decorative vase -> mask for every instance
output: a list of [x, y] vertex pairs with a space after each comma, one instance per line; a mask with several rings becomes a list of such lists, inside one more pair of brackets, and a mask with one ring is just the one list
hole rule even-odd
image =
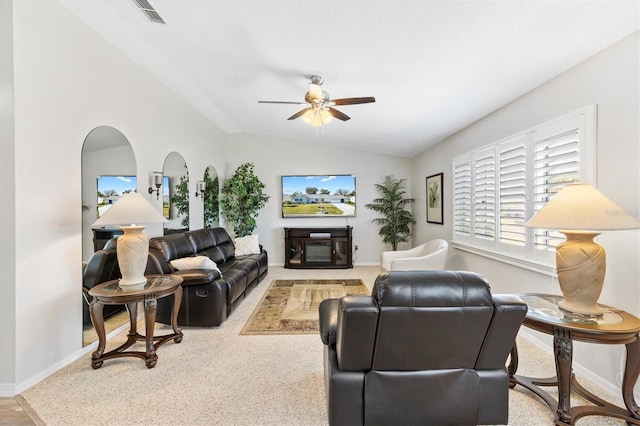
[[559, 303], [559, 307], [567, 311], [583, 315], [599, 315], [603, 314], [603, 309], [596, 304], [602, 290], [606, 269], [606, 254], [604, 249], [592, 239], [600, 233], [560, 231], [566, 236], [567, 240], [556, 247], [556, 263], [559, 283], [564, 299]]

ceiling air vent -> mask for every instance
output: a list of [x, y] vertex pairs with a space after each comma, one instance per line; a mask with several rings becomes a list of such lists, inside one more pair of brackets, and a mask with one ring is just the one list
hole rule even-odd
[[165, 24], [165, 22], [159, 14], [147, 0], [132, 0], [133, 2], [151, 22]]

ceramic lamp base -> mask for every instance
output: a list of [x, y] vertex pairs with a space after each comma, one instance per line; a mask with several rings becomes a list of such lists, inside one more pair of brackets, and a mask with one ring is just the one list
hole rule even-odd
[[592, 240], [600, 233], [586, 232], [576, 232], [562, 231], [568, 240], [558, 245], [556, 252], [556, 263], [559, 283], [564, 299], [559, 303], [559, 307], [570, 312], [582, 315], [601, 315], [604, 310], [596, 303], [601, 293], [603, 286], [606, 269], [606, 254], [604, 249]]
[[121, 226], [124, 234], [118, 238], [117, 245], [117, 257], [120, 270], [122, 277], [118, 284], [123, 287], [142, 286], [147, 282], [147, 278], [143, 275], [146, 269], [149, 246], [149, 238], [141, 231], [146, 227], [142, 226]]

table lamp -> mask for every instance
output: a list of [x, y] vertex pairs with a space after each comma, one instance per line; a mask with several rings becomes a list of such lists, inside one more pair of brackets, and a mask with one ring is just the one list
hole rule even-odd
[[611, 200], [590, 185], [578, 183], [566, 185], [539, 211], [526, 222], [525, 226], [535, 228], [557, 229], [566, 236], [566, 240], [556, 247], [556, 265], [559, 283], [564, 299], [559, 303], [559, 307], [567, 311], [582, 315], [596, 316], [603, 314], [603, 309], [597, 305], [597, 301], [601, 293], [606, 269], [606, 254], [604, 248], [592, 240], [601, 233], [596, 231], [634, 229], [640, 228], [640, 221], [629, 214]]
[[121, 197], [93, 224], [94, 226], [119, 225], [124, 234], [117, 238], [117, 259], [122, 277], [118, 284], [123, 287], [144, 285], [147, 280], [144, 274], [146, 267], [149, 248], [149, 238], [142, 232], [145, 226], [139, 224], [159, 223], [166, 222], [165, 217], [159, 212], [140, 194], [130, 192]]

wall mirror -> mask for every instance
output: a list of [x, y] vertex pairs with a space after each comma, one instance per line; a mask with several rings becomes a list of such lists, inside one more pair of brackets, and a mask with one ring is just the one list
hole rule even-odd
[[[164, 184], [162, 189], [165, 202], [165, 213], [168, 212], [165, 216], [168, 220], [164, 225], [164, 231], [165, 235], [177, 232], [181, 232], [189, 229], [189, 201], [190, 197], [189, 186], [189, 175], [186, 163], [182, 155], [176, 152], [171, 152], [166, 157], [163, 168], [164, 182], [168, 181], [168, 185]], [[167, 198], [170, 202], [167, 210], [166, 205]]]
[[[82, 249], [83, 273], [86, 262], [90, 261], [94, 252], [102, 248], [108, 239], [122, 232], [116, 227], [112, 228], [96, 228], [92, 226], [99, 216], [103, 212], [124, 193], [136, 190], [136, 180], [137, 169], [135, 156], [128, 140], [119, 130], [109, 126], [101, 126], [92, 130], [86, 137], [82, 147], [81, 158], [82, 190]], [[105, 312], [105, 326], [107, 333], [127, 322], [128, 316], [124, 307], [115, 307], [112, 312]], [[83, 295], [83, 347], [97, 340], [88, 312], [88, 305]]]
[[220, 226], [219, 215], [219, 180], [216, 169], [212, 166], [208, 166], [204, 173], [203, 180], [205, 183], [204, 200], [203, 198], [204, 205], [203, 209], [204, 219], [204, 228], [214, 228]]

